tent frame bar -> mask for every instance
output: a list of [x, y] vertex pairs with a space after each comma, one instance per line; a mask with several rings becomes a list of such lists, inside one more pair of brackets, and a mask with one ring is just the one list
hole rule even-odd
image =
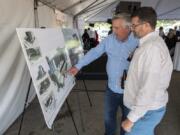
[[97, 12], [93, 13], [92, 14], [87, 16], [86, 18], [89, 18], [86, 20], [88, 20], [93, 17], [102, 12], [109, 6], [113, 5], [113, 4], [117, 2], [115, 1], [106, 6], [102, 9], [98, 10]]
[[94, 13], [93, 10], [89, 10], [84, 13], [84, 14], [88, 14], [85, 16], [91, 15], [89, 13], [90, 11], [92, 15], [93, 14], [96, 13], [102, 9], [105, 9], [103, 8], [109, 6], [109, 2], [108, 4], [102, 5], [102, 7], [96, 7], [98, 8], [94, 9]]
[[88, 9], [100, 0], [96, 0], [92, 2], [85, 8], [78, 13], [74, 15], [75, 18], [80, 15], [82, 14]]
[[90, 10], [94, 10], [94, 8], [95, 8], [103, 3], [107, 1], [108, 0], [104, 0], [100, 2], [93, 6], [88, 8], [85, 12], [89, 11]]
[[178, 8], [175, 8], [166, 12], [159, 14], [158, 17], [161, 16], [162, 16], [175, 11], [179, 9], [180, 9], [180, 7], [176, 7]]
[[62, 10], [62, 12], [66, 12], [68, 10], [73, 8], [78, 5], [88, 1], [89, 0], [81, 0], [77, 2], [72, 5], [71, 5], [68, 7]]

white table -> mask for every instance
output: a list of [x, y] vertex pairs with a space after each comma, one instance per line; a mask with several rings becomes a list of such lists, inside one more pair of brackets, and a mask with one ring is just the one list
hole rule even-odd
[[176, 45], [174, 54], [174, 58], [173, 62], [174, 70], [180, 71], [180, 42], [177, 42]]

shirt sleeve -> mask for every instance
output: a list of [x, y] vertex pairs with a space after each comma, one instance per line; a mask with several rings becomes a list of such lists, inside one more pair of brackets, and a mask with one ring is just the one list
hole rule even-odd
[[87, 65], [101, 56], [105, 51], [105, 47], [107, 43], [107, 40], [102, 41], [99, 45], [98, 45], [94, 48], [93, 48], [78, 62], [79, 63], [74, 66], [79, 69], [79, 70], [83, 67]]
[[130, 121], [135, 122], [146, 114], [146, 113], [152, 105], [153, 101], [155, 100], [156, 94], [158, 94], [160, 79], [161, 61], [161, 55], [159, 49], [156, 47], [152, 47], [147, 53], [146, 51], [146, 55], [142, 55], [144, 56], [140, 59], [141, 63], [139, 67], [139, 85], [138, 83], [140, 91], [138, 92], [135, 100], [135, 104], [132, 108], [130, 112], [127, 117]]

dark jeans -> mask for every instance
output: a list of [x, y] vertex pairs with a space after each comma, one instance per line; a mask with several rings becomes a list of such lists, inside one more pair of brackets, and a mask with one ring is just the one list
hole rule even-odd
[[[115, 135], [116, 131], [117, 124], [116, 123], [116, 119], [118, 108], [120, 105], [122, 112], [122, 116], [121, 121], [125, 120], [126, 116], [125, 118], [125, 111], [123, 103], [123, 94], [121, 94], [115, 93], [108, 88], [107, 87], [105, 98], [105, 135]], [[121, 127], [121, 130], [120, 135], [124, 135], [124, 132]], [[120, 126], [122, 125], [117, 125]]]

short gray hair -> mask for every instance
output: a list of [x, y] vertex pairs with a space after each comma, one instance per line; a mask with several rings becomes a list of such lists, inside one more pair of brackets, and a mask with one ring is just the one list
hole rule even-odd
[[112, 19], [112, 21], [118, 19], [123, 19], [125, 22], [125, 27], [126, 27], [130, 28], [131, 26], [131, 15], [127, 13], [123, 12], [121, 13], [115, 14]]

